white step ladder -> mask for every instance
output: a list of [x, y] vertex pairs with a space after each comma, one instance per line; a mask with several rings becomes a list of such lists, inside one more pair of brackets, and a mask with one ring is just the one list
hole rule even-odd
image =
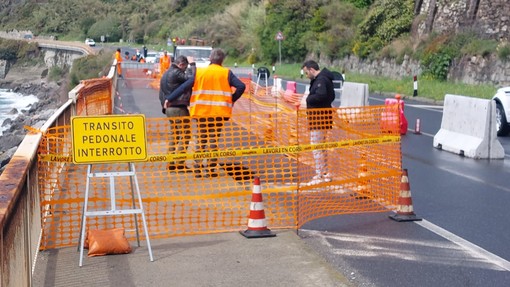
[[[80, 238], [79, 246], [80, 256], [79, 265], [81, 268], [83, 261], [83, 254], [86, 229], [86, 221], [88, 216], [109, 216], [130, 214], [134, 214], [135, 218], [135, 224], [138, 247], [140, 245], [137, 214], [141, 214], [150, 261], [154, 261], [153, 258], [147, 226], [146, 220], [143, 208], [143, 204], [140, 193], [139, 186], [134, 165], [133, 163], [129, 163], [129, 171], [113, 172], [100, 172], [92, 173], [92, 166], [88, 164], [87, 172], [86, 187], [83, 210], [81, 221]], [[110, 210], [88, 211], [88, 207], [90, 183], [91, 178], [101, 178], [104, 177], [109, 177], [110, 181]], [[131, 181], [132, 209], [117, 209], [116, 206], [115, 183], [114, 181], [115, 177], [124, 177], [129, 176]], [[135, 196], [133, 190], [133, 180], [139, 207], [136, 209]]]

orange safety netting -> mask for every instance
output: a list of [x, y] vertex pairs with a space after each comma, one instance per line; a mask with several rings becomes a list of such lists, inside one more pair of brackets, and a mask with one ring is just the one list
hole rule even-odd
[[85, 80], [81, 81], [83, 88], [79, 90], [77, 94], [76, 101], [76, 115], [104, 115], [112, 113], [112, 99], [111, 95], [112, 87], [111, 80], [107, 78], [103, 78], [101, 79], [97, 79]]
[[[268, 228], [297, 228], [314, 219], [332, 215], [371, 212], [384, 212], [395, 208], [399, 194], [401, 167], [400, 137], [398, 125], [385, 122], [388, 111], [398, 114], [398, 107], [374, 106], [318, 110], [314, 116], [331, 123], [331, 129], [322, 130], [325, 137], [321, 142], [310, 142], [314, 130], [310, 128], [311, 110], [298, 110], [279, 96], [261, 87], [264, 92], [255, 94], [252, 88], [235, 105], [233, 117], [226, 121], [222, 119], [199, 120], [187, 118], [176, 118], [171, 122], [166, 118], [147, 118], [146, 125], [148, 158], [146, 162], [136, 162], [135, 166], [151, 238], [241, 230], [246, 228], [249, 215], [253, 176], [260, 177]], [[39, 185], [43, 218], [42, 249], [74, 245], [78, 242], [87, 174], [87, 165], [72, 164], [71, 126], [63, 126], [48, 130], [39, 147]], [[87, 227], [93, 229], [124, 227], [128, 238], [135, 237], [135, 227], [141, 227], [140, 216], [136, 222], [133, 215], [88, 216]], [[88, 210], [110, 210], [109, 190], [112, 186], [108, 178], [91, 178]], [[133, 181], [128, 177], [114, 177], [117, 209], [128, 209], [132, 207]], [[102, 163], [91, 165], [94, 172], [120, 172], [128, 170], [128, 163]], [[326, 162], [331, 181], [311, 182], [315, 174], [317, 158], [321, 164]], [[176, 134], [180, 134], [184, 140], [180, 141]]]

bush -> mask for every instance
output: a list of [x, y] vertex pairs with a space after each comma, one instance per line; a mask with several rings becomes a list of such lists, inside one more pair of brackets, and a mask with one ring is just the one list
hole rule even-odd
[[505, 62], [506, 61], [510, 59], [510, 45], [508, 44], [504, 44], [500, 46], [499, 46], [497, 50], [498, 57], [500, 60]]
[[74, 61], [70, 75], [71, 80], [70, 87], [74, 87], [79, 84], [81, 80], [97, 78], [100, 77], [100, 72], [106, 70], [112, 63], [113, 55], [105, 53], [101, 53], [97, 55], [88, 55], [90, 56], [80, 58]]
[[48, 77], [50, 81], [55, 81], [55, 82], [63, 78], [64, 78], [65, 74], [66, 74], [66, 70], [62, 68], [57, 66], [54, 66], [49, 69]]
[[424, 76], [429, 76], [426, 78], [439, 80], [442, 81], [446, 81], [450, 65], [453, 57], [444, 51], [440, 51], [436, 53], [430, 53], [422, 60], [421, 64]]

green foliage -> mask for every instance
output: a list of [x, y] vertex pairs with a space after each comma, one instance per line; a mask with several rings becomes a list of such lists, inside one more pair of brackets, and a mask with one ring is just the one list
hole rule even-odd
[[356, 8], [352, 4], [345, 2], [339, 2], [333, 1], [329, 4], [318, 7], [311, 22], [314, 27], [311, 31], [306, 31], [304, 41], [307, 50], [316, 54], [319, 54], [324, 57], [335, 58], [339, 58], [350, 54], [356, 34], [353, 28], [362, 21], [362, 11]]
[[[117, 42], [121, 39], [128, 43], [144, 44], [157, 50], [166, 49], [167, 38], [176, 36], [187, 39], [194, 37], [205, 40], [217, 47], [222, 47], [235, 62], [242, 63], [272, 65], [279, 61], [279, 48], [281, 43], [281, 58], [283, 63], [302, 63], [307, 57], [330, 61], [354, 54], [362, 58], [390, 58], [401, 64], [406, 54], [421, 63], [427, 78], [445, 80], [451, 61], [466, 55], [478, 55], [487, 56], [495, 54], [502, 60], [510, 60], [510, 46], [485, 39], [478, 34], [478, 29], [450, 35], [434, 35], [424, 41], [409, 36], [413, 20], [424, 22], [423, 16], [414, 17], [414, 0], [344, 0], [340, 1], [324, 0], [313, 1], [291, 0], [282, 1], [272, 0], [153, 0], [149, 1], [119, 0], [60, 0], [39, 4], [34, 1], [15, 1], [16, 5], [6, 4], [0, 13], [0, 30], [30, 30], [37, 35], [56, 35], [61, 40], [82, 42], [88, 36], [98, 41], [108, 34], [107, 42]], [[37, 49], [29, 46], [20, 47], [16, 44], [8, 49], [0, 48], [0, 58], [19, 59], [20, 54], [37, 54]], [[85, 78], [83, 73], [77, 72], [72, 75], [74, 83]], [[280, 42], [275, 40], [275, 35], [280, 30], [286, 38]]]
[[73, 87], [79, 84], [81, 80], [96, 78], [100, 77], [106, 73], [102, 72], [108, 70], [111, 64], [113, 59], [112, 54], [104, 53], [100, 53], [97, 55], [91, 55], [74, 60], [70, 74], [71, 81], [70, 86]]
[[499, 46], [498, 45], [497, 54], [499, 59], [503, 61], [507, 61], [510, 60], [510, 45], [507, 43], [504, 44]]
[[348, 0], [348, 2], [352, 3], [355, 7], [360, 8], [367, 8], [375, 1], [373, 0]]
[[84, 17], [80, 22], [80, 27], [83, 33], [83, 34], [88, 35], [88, 32], [90, 28], [96, 21], [97, 20], [91, 17]]
[[[420, 92], [419, 96], [440, 101], [444, 99], [445, 94], [455, 94], [468, 96], [472, 97], [489, 99], [496, 93], [496, 87], [493, 85], [472, 85], [460, 83], [453, 83], [422, 77], [419, 78], [420, 84]], [[397, 93], [401, 94], [403, 96], [411, 96], [413, 93], [413, 76], [405, 77], [399, 80], [391, 79], [387, 77], [369, 75], [365, 75], [354, 73], [349, 73], [345, 76], [349, 81], [363, 83], [367, 83], [371, 93], [384, 93], [390, 95]]]
[[249, 64], [255, 64], [257, 63], [259, 59], [258, 59], [256, 54], [255, 53], [251, 53], [248, 57], [247, 61], [248, 61]]
[[447, 78], [449, 67], [452, 61], [452, 57], [446, 50], [442, 50], [437, 52], [428, 54], [423, 58], [421, 64], [423, 71], [423, 75], [432, 79], [440, 80], [445, 81]]
[[38, 53], [38, 47], [36, 43], [15, 40], [5, 39], [0, 39], [0, 59], [9, 61], [14, 62], [21, 60], [21, 61], [26, 60], [29, 58], [37, 57]]
[[448, 72], [452, 61], [465, 55], [474, 55], [478, 54], [483, 56], [487, 56], [495, 49], [494, 45], [494, 41], [481, 39], [474, 33], [469, 31], [464, 33], [452, 34], [432, 35], [424, 44], [421, 53], [421, 65], [423, 70], [424, 76], [443, 81], [447, 79]]
[[413, 11], [414, 3], [412, 0], [382, 0], [374, 3], [367, 16], [364, 20], [358, 27], [358, 40], [352, 52], [363, 58], [376, 51], [393, 40], [405, 33], [409, 33], [414, 15]]
[[496, 52], [497, 45], [497, 41], [493, 40], [491, 40], [481, 39], [475, 36], [474, 36], [467, 40], [466, 45], [461, 48], [461, 53], [465, 55], [481, 55], [485, 57], [486, 57], [495, 52]]
[[[307, 52], [305, 44], [303, 40], [304, 36], [307, 32], [313, 15], [309, 13], [317, 8], [317, 3], [313, 1], [306, 1], [291, 0], [287, 1], [280, 1], [270, 2], [266, 7], [266, 16], [264, 28], [260, 32], [259, 37], [261, 40], [262, 59], [270, 63], [275, 63], [279, 59], [280, 45], [281, 43], [281, 53], [282, 61], [292, 61], [290, 62], [302, 61], [306, 56]], [[282, 41], [275, 40], [275, 34], [280, 31], [286, 38]]]
[[57, 66], [54, 66], [49, 69], [48, 78], [50, 80], [55, 82], [65, 77], [67, 71], [66, 70], [62, 68]]
[[20, 48], [20, 41], [8, 40], [6, 40], [0, 39], [0, 59], [10, 61], [16, 61], [18, 57], [18, 51]]
[[98, 21], [91, 26], [88, 31], [88, 36], [95, 39], [99, 39], [103, 35], [107, 37], [107, 42], [118, 42], [122, 37], [122, 32], [120, 28], [121, 23], [118, 19], [111, 17]]

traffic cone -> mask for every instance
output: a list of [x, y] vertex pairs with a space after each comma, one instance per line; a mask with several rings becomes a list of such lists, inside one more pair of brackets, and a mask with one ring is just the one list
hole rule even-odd
[[397, 213], [389, 216], [392, 219], [399, 222], [406, 221], [421, 221], [421, 218], [417, 218], [415, 214], [413, 209], [412, 200], [409, 182], [408, 177], [408, 173], [407, 169], [403, 169], [400, 188], [400, 195], [398, 201]]
[[262, 197], [259, 177], [255, 177], [252, 195], [252, 200], [250, 206], [250, 215], [248, 221], [248, 229], [244, 231], [240, 231], [241, 234], [247, 238], [252, 238], [273, 237], [277, 235], [267, 228], [267, 224], [265, 216], [264, 207]]

